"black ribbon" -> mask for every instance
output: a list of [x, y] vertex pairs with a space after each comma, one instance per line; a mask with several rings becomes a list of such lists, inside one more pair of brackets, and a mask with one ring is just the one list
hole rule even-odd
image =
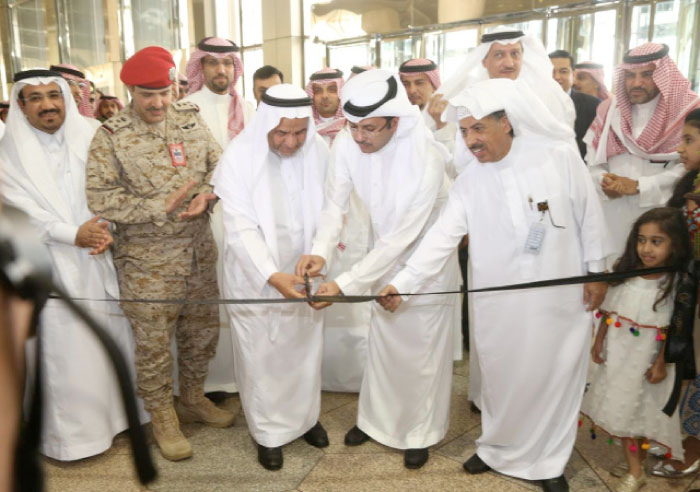
[[[421, 293], [401, 293], [392, 295], [407, 296], [445, 295], [451, 294], [496, 292], [579, 284], [594, 282], [622, 280], [632, 277], [672, 272], [679, 269], [673, 266], [634, 270], [625, 272], [599, 273], [530, 282], [473, 289], [467, 289], [463, 287], [458, 290]], [[249, 304], [279, 304], [317, 302], [342, 303], [357, 303], [373, 301], [379, 299], [379, 295], [350, 295], [322, 296], [308, 295], [302, 298], [255, 298], [223, 299], [112, 299], [74, 298], [72, 299], [78, 301], [166, 304], [191, 304], [195, 305], [226, 304], [236, 305]]]

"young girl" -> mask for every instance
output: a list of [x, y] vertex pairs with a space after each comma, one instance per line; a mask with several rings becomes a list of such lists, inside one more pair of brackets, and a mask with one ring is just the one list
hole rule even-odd
[[[665, 335], [672, 313], [675, 275], [663, 273], [632, 278], [612, 284], [600, 309], [601, 320], [592, 350], [592, 358], [595, 364], [591, 369], [590, 385], [582, 403], [582, 413], [588, 415], [595, 425], [612, 436], [621, 438], [629, 472], [623, 476], [616, 489], [617, 492], [632, 492], [637, 490], [647, 481], [642, 466], [649, 440], [657, 442], [668, 449], [670, 456], [683, 458], [678, 413], [671, 418], [662, 412], [673, 387], [674, 367], [665, 363], [663, 355]], [[619, 272], [673, 265], [685, 265], [690, 255], [689, 239], [684, 218], [679, 210], [670, 207], [653, 209], [641, 215], [634, 224], [628, 238], [623, 256], [618, 259], [614, 269]]]
[[[700, 259], [700, 180], [698, 176], [700, 168], [700, 109], [696, 109], [687, 114], [685, 121], [685, 125], [678, 150], [681, 160], [687, 171], [686, 175], [680, 179], [675, 188], [668, 205], [680, 209], [685, 217], [691, 241], [692, 253], [695, 259]], [[700, 415], [694, 406], [686, 403], [681, 410], [681, 418], [682, 428], [689, 436], [684, 440], [685, 462], [677, 460], [665, 460], [657, 464], [652, 471], [653, 475], [662, 477], [675, 478], [686, 476], [697, 472], [700, 467], [700, 440], [698, 439]], [[683, 401], [696, 401], [700, 399], [700, 374], [691, 385]]]

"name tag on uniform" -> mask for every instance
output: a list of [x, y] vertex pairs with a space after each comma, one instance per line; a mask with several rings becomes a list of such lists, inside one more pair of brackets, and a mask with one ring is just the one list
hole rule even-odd
[[176, 144], [170, 144], [168, 145], [171, 157], [172, 165], [176, 167], [181, 166], [186, 166], [186, 160], [185, 156], [184, 147], [182, 143]]
[[539, 254], [543, 243], [546, 230], [545, 226], [540, 222], [534, 222], [530, 227], [525, 246], [524, 251], [526, 253], [535, 255]]

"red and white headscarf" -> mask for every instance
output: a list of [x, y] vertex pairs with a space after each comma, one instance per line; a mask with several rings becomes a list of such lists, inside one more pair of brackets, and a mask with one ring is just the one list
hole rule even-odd
[[[325, 85], [336, 84], [339, 101], [341, 96], [341, 91], [344, 84], [343, 75], [342, 71], [332, 68], [324, 68], [312, 74], [308, 83], [305, 89], [307, 94], [313, 99], [314, 94], [313, 89], [313, 85]], [[317, 133], [324, 137], [329, 136], [332, 142], [339, 131], [344, 127], [346, 121], [340, 104], [339, 102], [333, 121], [328, 123], [324, 123], [315, 105], [312, 106], [314, 119]]]
[[[614, 78], [614, 97], [603, 101], [598, 107], [596, 117], [589, 130], [592, 135], [592, 146], [597, 150], [607, 121], [615, 111], [619, 112], [621, 132], [643, 152], [649, 154], [667, 154], [675, 152], [681, 137], [685, 115], [694, 108], [700, 106], [698, 95], [691, 90], [689, 80], [684, 77], [668, 54], [668, 46], [655, 43], [646, 43], [627, 52], [624, 58], [624, 62], [615, 69]], [[635, 139], [632, 133], [632, 105], [625, 89], [625, 71], [631, 69], [636, 69], [650, 64], [654, 66], [653, 80], [660, 92], [660, 98], [653, 115], [640, 135]], [[606, 158], [629, 152], [611, 125], [606, 145]]]
[[434, 90], [437, 90], [441, 84], [439, 68], [433, 61], [423, 58], [417, 58], [406, 61], [399, 66], [399, 72], [400, 76], [414, 75], [417, 73], [424, 73], [430, 81]]
[[78, 108], [80, 114], [87, 117], [94, 118], [95, 111], [90, 102], [91, 86], [89, 81], [85, 77], [84, 73], [75, 66], [70, 64], [59, 64], [57, 65], [51, 65], [50, 70], [60, 73], [64, 79], [72, 80], [78, 83], [81, 91], [81, 101]]
[[229, 94], [233, 97], [229, 108], [228, 133], [229, 138], [232, 139], [244, 129], [244, 110], [242, 100], [235, 88], [237, 82], [243, 73], [242, 62], [238, 54], [239, 49], [234, 42], [223, 38], [209, 37], [203, 39], [199, 42], [198, 47], [191, 55], [186, 68], [187, 79], [189, 83], [188, 95], [198, 91], [203, 87], [205, 81], [202, 66], [202, 59], [207, 56], [218, 58], [232, 57], [234, 64], [234, 72], [233, 79], [229, 87]]
[[597, 96], [601, 101], [609, 98], [610, 94], [604, 82], [604, 70], [603, 65], [591, 61], [587, 61], [575, 65], [574, 77], [577, 72], [582, 72], [586, 73], [592, 77], [598, 85], [598, 92]]
[[351, 68], [351, 72], [348, 77], [347, 79], [348, 81], [354, 77], [355, 76], [365, 71], [375, 69], [376, 67], [370, 65], [358, 66], [356, 65]]
[[101, 118], [100, 110], [101, 102], [109, 100], [115, 102], [119, 110], [120, 111], [124, 109], [124, 105], [118, 97], [109, 95], [103, 94], [98, 101], [96, 107], [94, 115], [95, 118]]

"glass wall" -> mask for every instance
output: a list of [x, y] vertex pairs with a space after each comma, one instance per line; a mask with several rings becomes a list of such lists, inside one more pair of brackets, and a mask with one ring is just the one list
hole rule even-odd
[[44, 67], [48, 65], [48, 44], [46, 14], [46, 6], [44, 0], [28, 0], [23, 2], [12, 2], [8, 4], [8, 9], [11, 34], [12, 39], [10, 52], [12, 53], [12, 68], [14, 72], [36, 67]]
[[121, 0], [121, 13], [122, 19], [125, 59], [144, 47], [156, 45], [171, 50], [182, 48], [179, 38], [180, 26], [178, 15], [179, 10], [178, 6], [179, 0]]
[[264, 65], [263, 48], [263, 30], [262, 7], [262, 0], [240, 0], [240, 12], [241, 54], [244, 70], [243, 80], [236, 85], [245, 98], [254, 103], [255, 99], [253, 92], [253, 75], [256, 70]]
[[58, 25], [60, 41], [61, 60], [65, 63], [69, 63], [81, 67], [101, 64], [106, 62], [105, 33], [103, 6], [102, 2], [90, 0], [57, 0], [57, 8], [59, 21]]
[[[382, 40], [380, 52], [380, 65], [382, 69], [393, 70], [397, 69], [403, 62], [415, 57], [414, 52], [414, 43], [417, 41], [412, 37], [404, 38], [393, 38]], [[420, 52], [417, 46], [416, 51]]]
[[466, 53], [478, 45], [479, 39], [478, 28], [465, 28], [467, 29], [456, 30], [438, 33], [429, 33], [424, 36], [425, 53], [425, 57], [432, 60], [440, 66], [441, 80], [445, 80], [455, 73]]
[[[373, 43], [369, 40], [352, 44], [329, 47], [328, 53], [329, 59], [329, 66], [343, 70], [345, 78], [350, 75], [350, 71], [353, 66], [358, 66], [375, 65]], [[307, 74], [306, 80], [309, 79]]]

